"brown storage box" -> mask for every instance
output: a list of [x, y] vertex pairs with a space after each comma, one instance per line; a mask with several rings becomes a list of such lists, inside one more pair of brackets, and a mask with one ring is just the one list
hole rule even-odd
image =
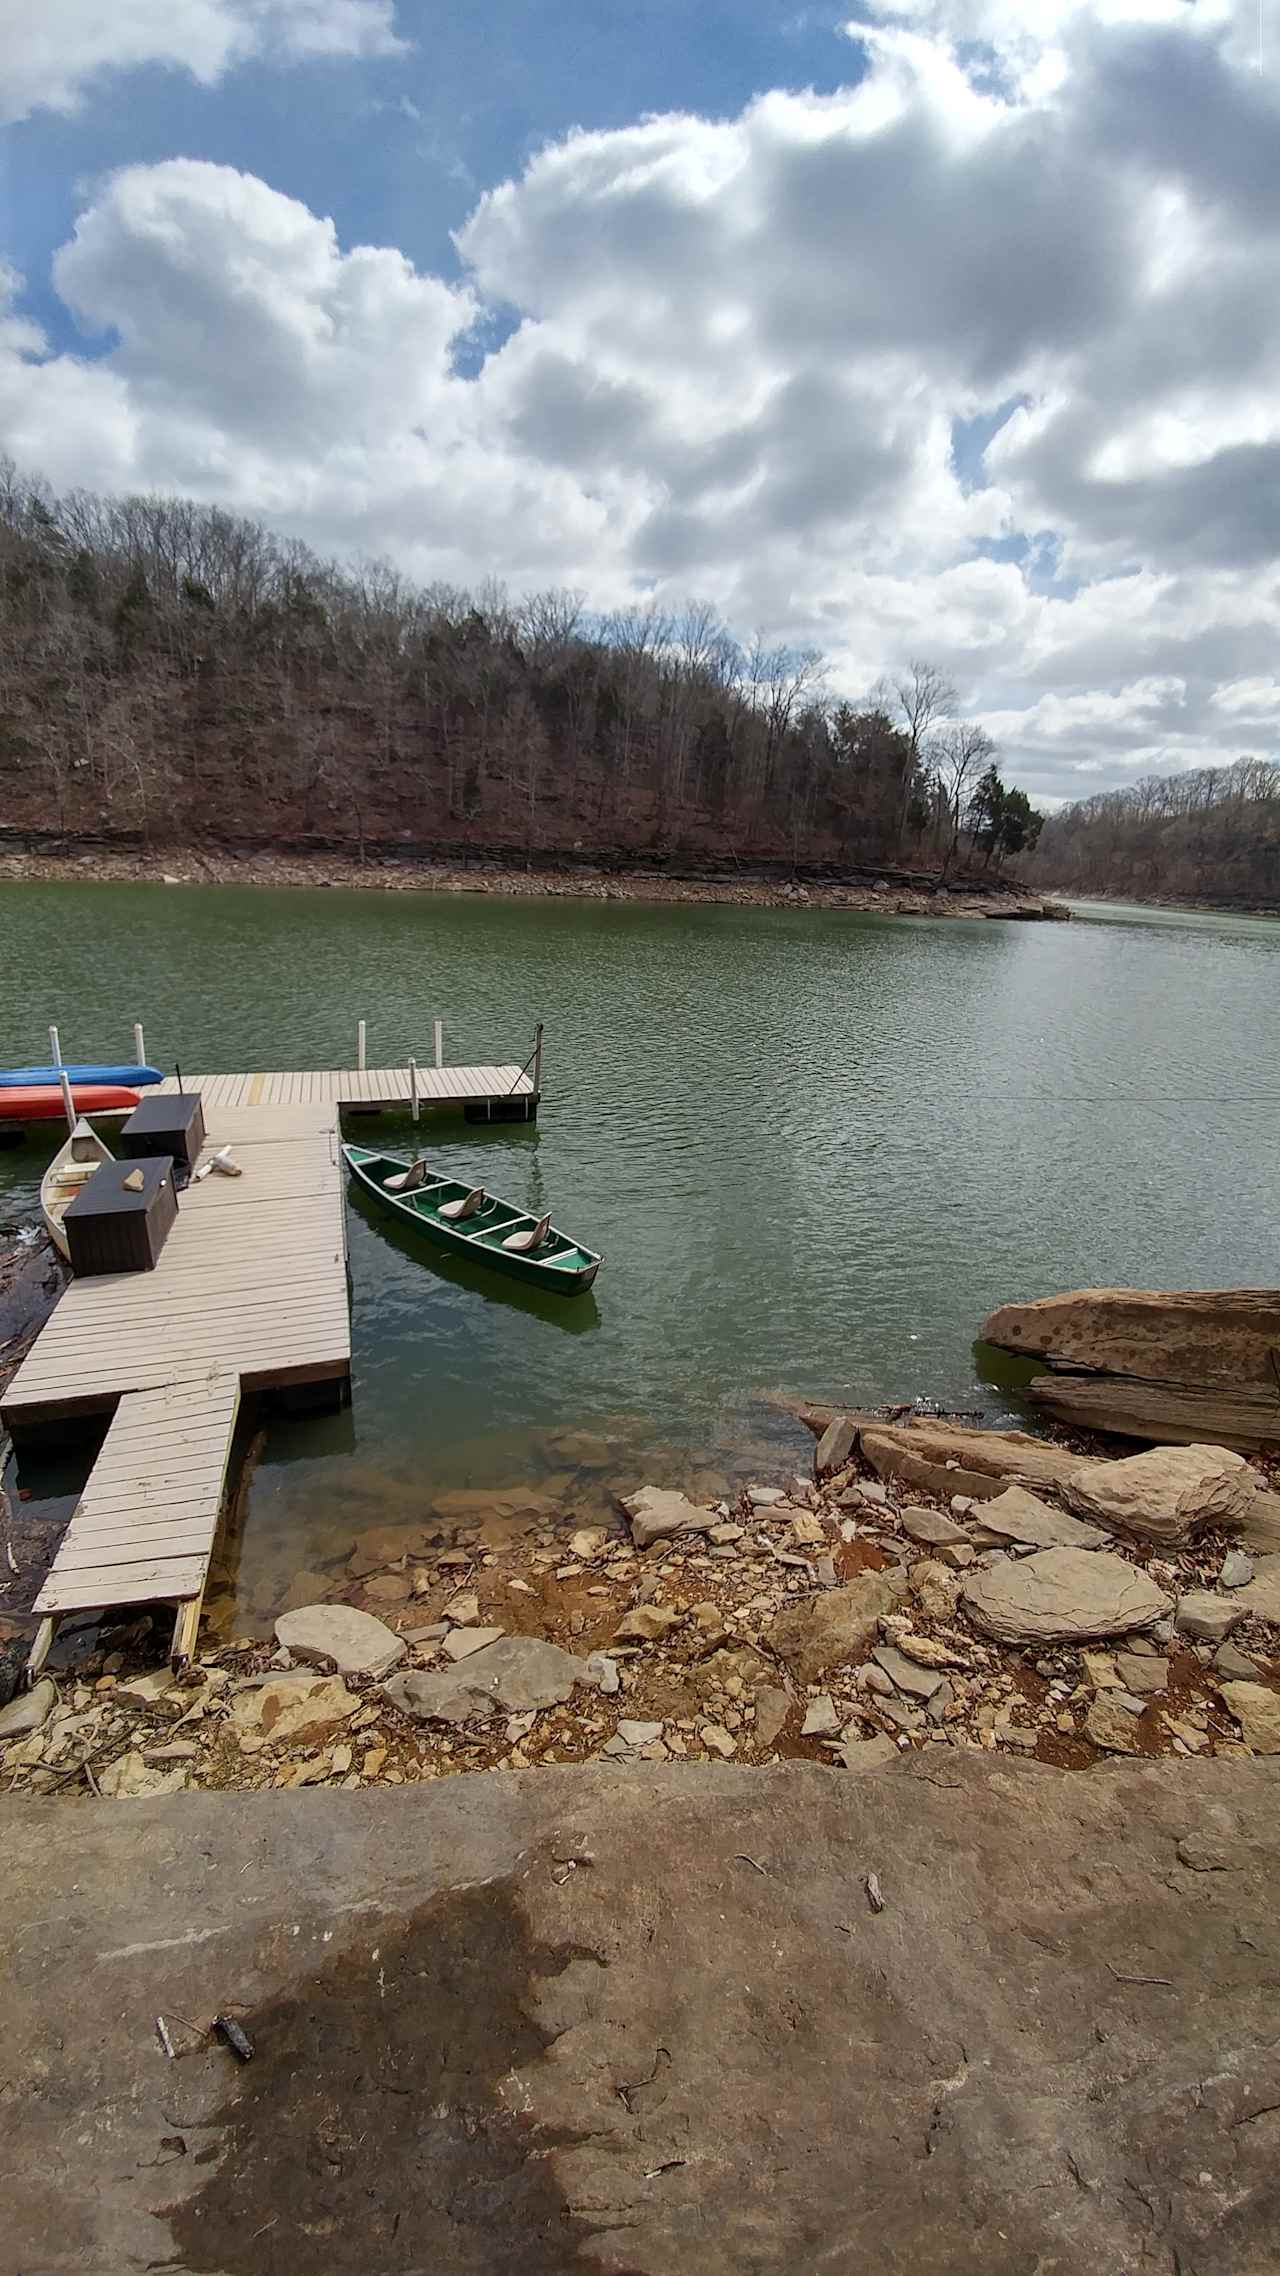
[[144, 1098], [124, 1123], [121, 1132], [121, 1146], [124, 1154], [134, 1159], [169, 1155], [189, 1173], [194, 1169], [205, 1140], [205, 1128], [200, 1094], [162, 1094]]
[[[102, 1164], [68, 1207], [63, 1218], [72, 1269], [78, 1277], [153, 1269], [178, 1212], [171, 1156], [135, 1161], [126, 1160]], [[126, 1191], [123, 1180], [137, 1170], [145, 1180], [141, 1192]]]

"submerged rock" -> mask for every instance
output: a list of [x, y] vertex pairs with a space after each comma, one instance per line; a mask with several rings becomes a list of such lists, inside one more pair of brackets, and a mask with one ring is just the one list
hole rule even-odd
[[1172, 1599], [1115, 1552], [1053, 1547], [1021, 1559], [1007, 1559], [966, 1578], [961, 1603], [978, 1628], [999, 1640], [1016, 1643], [1069, 1642], [1110, 1636], [1148, 1627], [1172, 1609]]

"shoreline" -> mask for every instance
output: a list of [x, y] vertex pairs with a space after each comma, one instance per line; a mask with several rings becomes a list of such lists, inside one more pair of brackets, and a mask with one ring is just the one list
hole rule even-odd
[[884, 880], [867, 884], [779, 882], [762, 876], [716, 879], [669, 876], [639, 868], [617, 874], [561, 868], [529, 869], [489, 862], [470, 866], [385, 856], [365, 860], [343, 855], [253, 853], [238, 855], [198, 847], [146, 856], [98, 847], [80, 854], [16, 850], [0, 853], [0, 882], [141, 883], [170, 886], [244, 885], [285, 888], [484, 894], [513, 898], [543, 898], [666, 904], [719, 904], [743, 907], [831, 909], [871, 915], [1028, 921], [1068, 921], [1067, 905], [1019, 887], [907, 886]]

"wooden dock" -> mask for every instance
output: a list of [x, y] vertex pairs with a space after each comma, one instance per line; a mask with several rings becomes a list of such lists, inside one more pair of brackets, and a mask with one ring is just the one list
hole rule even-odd
[[34, 1608], [42, 1623], [28, 1666], [35, 1674], [65, 1613], [161, 1601], [175, 1606], [174, 1658], [191, 1656], [217, 1529], [241, 1393], [297, 1386], [328, 1386], [333, 1398], [345, 1397], [352, 1357], [339, 1114], [344, 1109], [459, 1107], [483, 1114], [538, 1110], [534, 1078], [515, 1066], [404, 1068], [214, 1074], [184, 1077], [182, 1088], [202, 1096], [206, 1133], [202, 1162], [228, 1144], [243, 1171], [237, 1179], [213, 1173], [181, 1191], [177, 1217], [153, 1271], [73, 1279], [0, 1401], [0, 1417], [17, 1442], [66, 1419], [111, 1415], [106, 1438]]

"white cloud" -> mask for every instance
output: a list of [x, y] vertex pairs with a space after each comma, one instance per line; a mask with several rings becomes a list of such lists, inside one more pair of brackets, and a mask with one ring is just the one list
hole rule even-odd
[[[910, 652], [935, 655], [997, 728], [1013, 771], [1046, 797], [1150, 767], [1199, 763], [1273, 738], [1280, 606], [1280, 104], [1272, 81], [1236, 59], [1236, 28], [1211, 7], [1051, 6], [1044, 20], [994, 0], [948, 1], [869, 28], [869, 75], [838, 95], [768, 94], [728, 121], [679, 114], [561, 139], [480, 200], [459, 237], [464, 283], [421, 275], [393, 248], [342, 247], [332, 224], [253, 177], [189, 160], [127, 169], [98, 191], [54, 265], [57, 288], [100, 353], [51, 355], [16, 315], [0, 341], [0, 428], [13, 452], [60, 483], [179, 488], [269, 517], [320, 546], [389, 554], [416, 576], [581, 584], [601, 606], [635, 595], [706, 595], [735, 625], [823, 645], [837, 686], [857, 693]], [[517, 320], [475, 377], [460, 377], [455, 356], [472, 328], [499, 309]], [[972, 421], [999, 426], [982, 465], [953, 456], [953, 434]]]
[[8, 0], [0, 11], [5, 39], [0, 77], [0, 120], [17, 120], [40, 108], [74, 112], [91, 82], [144, 66], [183, 69], [204, 85], [214, 84], [234, 65], [256, 58], [348, 57], [394, 53], [400, 45], [394, 31], [394, 0], [109, 0]]

